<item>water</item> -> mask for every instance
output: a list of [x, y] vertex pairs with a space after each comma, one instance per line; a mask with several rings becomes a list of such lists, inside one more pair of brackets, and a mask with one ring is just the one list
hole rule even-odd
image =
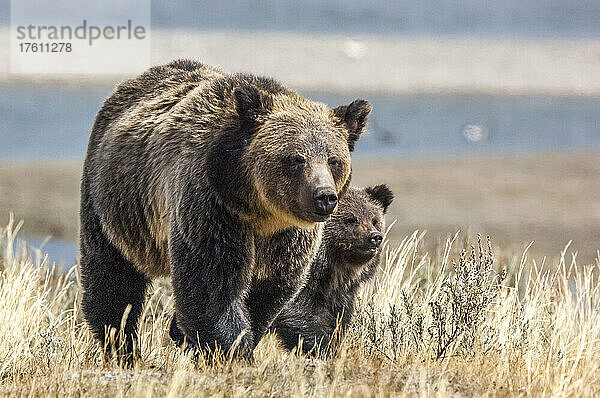
[[87, 90], [77, 91], [65, 90], [58, 88], [47, 89], [12, 87], [1, 87], [0, 92], [0, 159], [16, 159], [31, 160], [49, 158], [83, 158], [89, 135], [95, 115], [101, 105], [104, 98], [109, 95], [109, 91]]
[[198, 29], [214, 29], [288, 31], [307, 33], [321, 32], [354, 34], [362, 33], [494, 37], [565, 37], [578, 38], [600, 37], [600, 1], [546, 0], [509, 0], [497, 1], [471, 0], [440, 0], [436, 1], [406, 0], [401, 1], [379, 0], [362, 1], [358, 0], [294, 0], [238, 1], [234, 2], [185, 0], [176, 2], [152, 1], [152, 22], [154, 27], [169, 28], [184, 27]]
[[[406, 0], [401, 1], [379, 0], [364, 1], [354, 0], [273, 0], [211, 1], [185, 0], [179, 1], [151, 0], [152, 26], [156, 28], [177, 28], [233, 30], [289, 31], [303, 33], [329, 33], [352, 34], [360, 33], [494, 37], [531, 37], [600, 38], [600, 0], [505, 0], [501, 1], [467, 0], [440, 0], [436, 1]], [[9, 0], [0, 0], [0, 24], [9, 24]]]
[[[372, 102], [374, 109], [366, 135], [358, 142], [356, 156], [439, 156], [453, 154], [541, 151], [600, 147], [600, 98], [573, 97], [456, 95], [386, 96], [369, 95], [368, 99]], [[83, 158], [94, 117], [104, 98], [111, 94], [109, 90], [75, 90], [5, 87], [0, 90], [0, 160], [33, 160], [63, 158]], [[308, 97], [333, 106], [350, 102], [355, 97], [322, 93], [302, 93]]]
[[19, 250], [25, 243], [29, 249], [32, 258], [35, 260], [38, 255], [42, 257], [47, 254], [50, 262], [55, 264], [57, 271], [61, 272], [65, 272], [75, 265], [78, 253], [78, 244], [73, 242], [49, 237], [44, 238], [37, 236], [19, 236], [13, 244], [13, 250]]
[[[594, 147], [600, 147], [600, 98], [527, 96], [453, 95], [428, 95], [424, 96], [368, 96], [374, 108], [369, 127], [369, 133], [359, 141], [355, 149], [358, 155], [376, 154], [380, 156], [437, 156], [455, 154], [548, 151]], [[322, 94], [315, 94], [310, 97], [331, 104], [337, 104], [351, 101], [352, 97], [341, 97]]]

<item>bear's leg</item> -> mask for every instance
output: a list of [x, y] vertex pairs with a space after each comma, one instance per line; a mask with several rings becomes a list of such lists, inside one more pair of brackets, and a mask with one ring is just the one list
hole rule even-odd
[[[203, 221], [196, 216], [183, 217], [173, 222], [169, 239], [169, 251], [176, 312], [176, 325], [186, 338], [188, 343], [202, 349], [213, 349], [217, 346], [225, 351], [250, 359], [252, 358], [253, 339], [243, 297], [249, 283], [249, 272], [253, 259], [253, 236], [238, 220], [228, 216], [223, 208], [210, 213], [220, 215], [219, 220]], [[181, 336], [174, 331], [175, 338], [181, 341]], [[186, 212], [179, 210], [179, 216]], [[190, 222], [198, 224], [190, 227]]]
[[[90, 326], [94, 335], [101, 344], [108, 343], [105, 353], [114, 352], [118, 354], [118, 359], [126, 365], [131, 365], [134, 358], [137, 333], [138, 319], [141, 313], [147, 287], [149, 283], [148, 279], [137, 270], [130, 262], [125, 259], [118, 249], [110, 243], [102, 230], [98, 218], [92, 214], [82, 216], [80, 251], [80, 265], [83, 287], [82, 308], [85, 318]], [[122, 334], [118, 334], [126, 311], [128, 311]], [[111, 340], [111, 333], [115, 334]]]
[[[310, 307], [309, 311], [314, 311], [308, 316], [305, 324], [299, 322], [286, 324], [283, 322], [283, 326], [280, 334], [280, 329], [277, 330], [277, 335], [282, 341], [284, 346], [289, 349], [289, 345], [294, 332], [297, 345], [299, 333], [303, 337], [302, 349], [302, 353], [326, 357], [334, 353], [347, 326], [341, 317], [342, 313], [337, 313], [328, 308], [321, 308], [321, 311], [315, 311], [315, 307]], [[298, 317], [297, 321], [301, 321]]]
[[257, 239], [256, 250], [256, 274], [261, 274], [260, 278], [254, 277], [249, 290], [246, 301], [252, 323], [252, 328], [255, 344], [257, 344], [282, 309], [296, 294], [304, 286], [309, 269], [320, 240], [319, 230], [304, 230], [292, 228], [277, 233], [268, 238]]
[[332, 281], [332, 275], [326, 270], [315, 270], [315, 266], [320, 266], [314, 262], [311, 267], [311, 274], [307, 283], [294, 299], [285, 306], [273, 322], [271, 328], [276, 334], [284, 347], [291, 350], [298, 345], [299, 337], [303, 339], [302, 350], [305, 354], [314, 354], [326, 356], [334, 352], [350, 322], [354, 311], [354, 304], [356, 293], [360, 285], [356, 283], [350, 286], [339, 286], [336, 292], [325, 294]]
[[170, 324], [169, 331], [169, 335], [172, 340], [180, 347], [184, 345], [185, 341], [185, 336], [178, 326], [177, 323], [176, 316], [174, 313]]
[[[302, 339], [302, 349], [304, 353], [308, 353], [318, 344], [322, 343], [325, 333], [321, 333], [320, 326], [316, 318], [316, 314], [317, 310], [311, 301], [305, 301], [303, 297], [302, 300], [295, 300], [292, 305], [286, 305], [271, 325], [270, 330], [273, 331], [286, 349], [291, 350], [298, 346], [301, 337]], [[319, 306], [318, 310], [322, 310]]]

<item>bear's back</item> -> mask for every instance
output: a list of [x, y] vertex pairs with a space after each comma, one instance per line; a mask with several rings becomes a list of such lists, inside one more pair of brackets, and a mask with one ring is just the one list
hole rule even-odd
[[113, 93], [103, 104], [96, 118], [92, 132], [91, 139], [98, 138], [107, 127], [127, 111], [145, 99], [155, 98], [164, 94], [169, 91], [185, 86], [187, 92], [205, 81], [225, 76], [224, 72], [196, 61], [181, 59], [168, 64], [153, 67], [136, 77], [120, 84]]

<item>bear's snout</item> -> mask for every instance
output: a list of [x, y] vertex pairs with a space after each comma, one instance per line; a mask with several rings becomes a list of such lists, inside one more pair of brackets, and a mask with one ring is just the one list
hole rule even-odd
[[376, 247], [380, 246], [383, 240], [383, 235], [381, 232], [377, 231], [374, 231], [370, 233], [369, 240], [372, 245], [376, 248]]
[[313, 194], [314, 203], [315, 207], [315, 212], [320, 215], [328, 215], [332, 214], [335, 209], [337, 205], [338, 199], [337, 195], [334, 189], [330, 187], [320, 187], [315, 190]]

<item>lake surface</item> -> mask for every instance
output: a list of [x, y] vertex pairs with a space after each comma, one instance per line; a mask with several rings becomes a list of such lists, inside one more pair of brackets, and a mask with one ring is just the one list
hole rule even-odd
[[[439, 0], [435, 1], [407, 0], [400, 1], [380, 0], [363, 1], [355, 0], [262, 0], [221, 1], [191, 0], [172, 1], [164, 0], [151, 0], [151, 19], [153, 28], [174, 29], [289, 31], [301, 33], [329, 33], [352, 34], [363, 33], [386, 34], [495, 37], [513, 38], [526, 37], [600, 38], [600, 0], [506, 0], [493, 2], [480, 0]], [[9, 0], [0, 0], [0, 24], [9, 24]]]
[[[356, 156], [438, 156], [454, 154], [542, 151], [600, 147], [600, 98], [571, 97], [455, 95], [391, 96], [368, 95], [374, 107], [367, 133], [356, 146]], [[110, 90], [73, 90], [0, 87], [0, 160], [33, 160], [63, 158], [83, 158], [93, 120], [104, 99], [110, 94]], [[322, 93], [302, 93], [310, 98], [333, 106], [350, 102], [355, 97]]]
[[[32, 253], [32, 257], [35, 259], [36, 253], [39, 250], [42, 254], [47, 254], [50, 262], [55, 264], [58, 272], [65, 272], [75, 265], [78, 253], [78, 244], [74, 242], [53, 238], [44, 238], [27, 236], [18, 238], [24, 240]], [[15, 241], [15, 248], [19, 247], [19, 243]]]

